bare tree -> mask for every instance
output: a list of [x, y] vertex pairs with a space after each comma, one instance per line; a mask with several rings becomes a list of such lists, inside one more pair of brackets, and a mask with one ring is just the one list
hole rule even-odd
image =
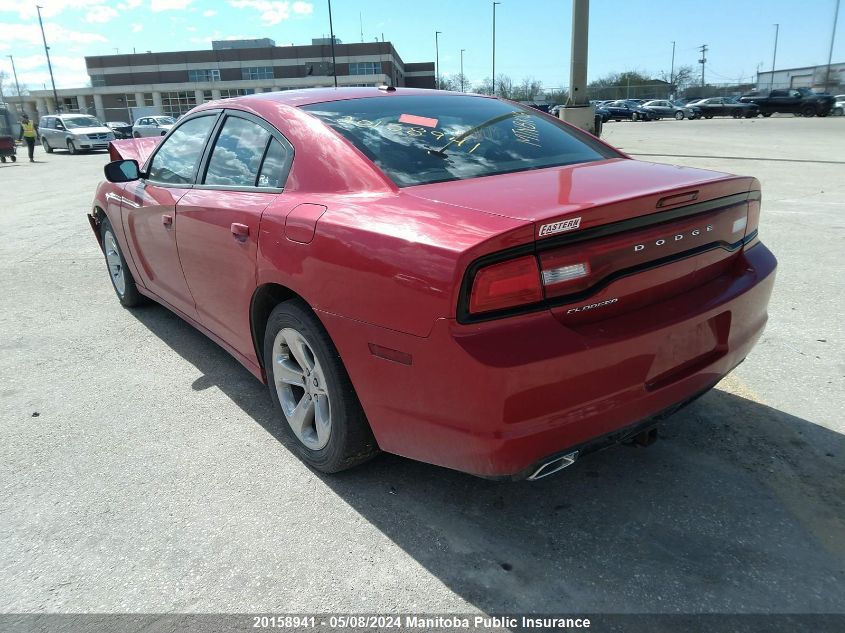
[[547, 103], [552, 104], [565, 104], [569, 98], [569, 94], [568, 90], [564, 89], [553, 89], [545, 91], [545, 99]]
[[522, 80], [522, 81], [518, 86], [514, 86], [512, 90], [511, 98], [518, 101], [535, 101], [542, 89], [542, 82], [530, 77]]
[[507, 75], [500, 74], [496, 79], [495, 94], [500, 97], [507, 99], [514, 99], [514, 89], [515, 91], [513, 80]]
[[672, 76], [664, 70], [659, 73], [659, 78], [667, 83], [674, 84], [675, 92], [683, 90], [695, 82], [695, 77], [693, 68], [688, 65], [679, 67]]
[[476, 93], [487, 95], [493, 95], [493, 86], [491, 77], [486, 77], [483, 81], [476, 85], [474, 89]]
[[453, 91], [466, 91], [471, 89], [471, 85], [468, 79], [460, 73], [457, 73], [441, 78], [441, 89]]

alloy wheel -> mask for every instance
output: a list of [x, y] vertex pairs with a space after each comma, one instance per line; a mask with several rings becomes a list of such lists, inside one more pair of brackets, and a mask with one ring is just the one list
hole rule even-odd
[[301, 333], [291, 328], [283, 328], [275, 337], [272, 350], [273, 374], [278, 397], [286, 420], [296, 436], [306, 448], [316, 451], [326, 447], [331, 434], [331, 408], [328, 389], [324, 373], [311, 346]]
[[124, 296], [126, 288], [126, 283], [125, 274], [122, 262], [114, 236], [111, 231], [106, 230], [103, 235], [103, 245], [108, 268], [111, 279], [116, 291], [120, 297]]

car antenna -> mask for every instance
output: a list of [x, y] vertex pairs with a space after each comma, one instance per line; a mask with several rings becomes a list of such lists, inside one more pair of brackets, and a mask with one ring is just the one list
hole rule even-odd
[[377, 87], [379, 90], [389, 92], [394, 92], [396, 91], [396, 87], [391, 85], [381, 85]]

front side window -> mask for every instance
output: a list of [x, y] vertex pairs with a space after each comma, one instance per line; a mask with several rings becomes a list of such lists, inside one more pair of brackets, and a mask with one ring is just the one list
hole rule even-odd
[[493, 99], [467, 96], [436, 96], [427, 95], [354, 99], [308, 105], [302, 107], [346, 138], [401, 187], [567, 165], [620, 157], [618, 153], [550, 118], [529, 108]]
[[148, 172], [148, 180], [168, 184], [188, 184], [192, 182], [194, 173], [201, 157], [210, 131], [216, 120], [216, 115], [198, 117], [186, 121], [171, 133], [154, 156]]

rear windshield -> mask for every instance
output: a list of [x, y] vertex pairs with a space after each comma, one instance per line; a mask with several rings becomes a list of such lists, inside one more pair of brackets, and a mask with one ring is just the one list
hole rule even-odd
[[399, 186], [408, 186], [596, 161], [620, 156], [608, 148], [531, 109], [493, 99], [450, 95], [427, 95], [365, 98], [307, 105], [303, 109], [318, 117], [349, 140], [392, 179]]

